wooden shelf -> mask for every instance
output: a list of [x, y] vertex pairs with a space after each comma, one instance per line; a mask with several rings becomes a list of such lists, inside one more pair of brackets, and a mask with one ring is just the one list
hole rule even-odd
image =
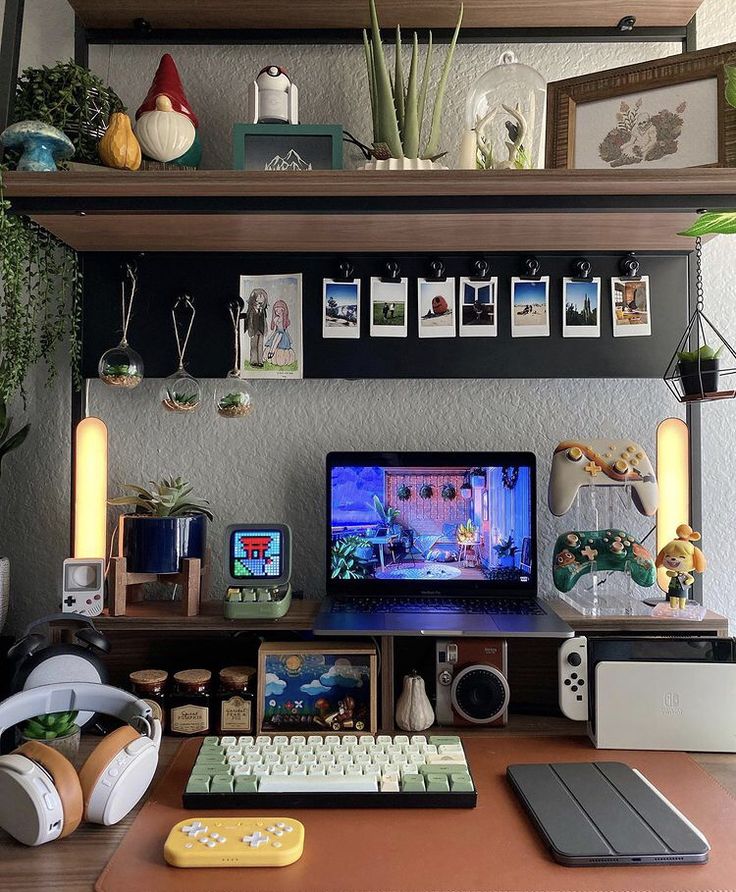
[[[269, 0], [209, 0], [203, 3], [196, 0], [118, 0], [114, 3], [101, 3], [96, 0], [70, 0], [70, 4], [86, 29], [123, 30], [133, 29], [135, 20], [143, 17], [155, 29], [179, 30], [236, 29], [276, 30], [361, 29], [369, 25], [367, 0], [341, 0], [337, 3], [327, 3], [322, 0], [302, 0], [298, 3], [275, 4]], [[701, 0], [539, 0], [465, 0], [464, 29], [492, 28], [614, 28], [623, 16], [636, 15], [637, 27], [685, 27], [701, 5]], [[378, 0], [378, 8], [382, 27], [393, 28], [399, 23], [403, 28], [444, 29], [454, 27], [458, 4], [439, 0]]]
[[730, 209], [736, 206], [736, 169], [699, 168], [674, 171], [503, 171], [491, 173], [467, 171], [385, 172], [348, 171], [275, 173], [219, 171], [174, 172], [6, 173], [5, 192], [17, 212], [25, 213], [78, 251], [272, 251], [297, 250], [305, 252], [396, 251], [499, 251], [688, 250], [693, 243], [676, 235], [693, 221], [698, 208]]

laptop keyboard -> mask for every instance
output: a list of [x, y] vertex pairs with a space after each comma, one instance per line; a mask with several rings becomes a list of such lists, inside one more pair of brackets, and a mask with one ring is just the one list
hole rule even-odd
[[429, 597], [406, 598], [388, 597], [355, 597], [347, 599], [332, 599], [331, 613], [357, 613], [364, 614], [387, 613], [430, 613], [500, 615], [520, 616], [545, 615], [545, 610], [535, 598], [477, 598], [473, 597], [455, 598]]

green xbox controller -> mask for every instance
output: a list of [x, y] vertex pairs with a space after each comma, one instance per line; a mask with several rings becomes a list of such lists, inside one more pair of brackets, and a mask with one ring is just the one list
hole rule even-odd
[[650, 587], [657, 581], [655, 564], [649, 551], [625, 531], [624, 530], [573, 531], [562, 534], [558, 537], [554, 551], [553, 578], [556, 588], [563, 593], [569, 592], [583, 575], [592, 573], [594, 568], [598, 571], [629, 571], [634, 582], [643, 587]]

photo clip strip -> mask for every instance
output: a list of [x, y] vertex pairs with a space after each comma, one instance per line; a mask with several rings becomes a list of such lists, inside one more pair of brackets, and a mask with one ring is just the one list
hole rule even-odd
[[349, 261], [345, 260], [338, 265], [339, 275], [335, 276], [334, 281], [344, 283], [353, 283], [355, 280], [355, 270], [353, 265]]
[[592, 279], [592, 266], [589, 260], [585, 258], [578, 258], [573, 263], [573, 281], [580, 282], [590, 282]]
[[490, 270], [490, 266], [488, 262], [485, 258], [477, 258], [472, 265], [473, 274], [470, 278], [470, 282], [487, 282], [491, 280]]
[[447, 280], [445, 265], [439, 258], [435, 258], [430, 263], [430, 269], [432, 273], [431, 275], [426, 277], [425, 281], [430, 282], [446, 282]]
[[530, 255], [523, 260], [523, 269], [522, 278], [534, 281], [539, 281], [541, 278], [540, 270], [541, 266], [539, 259], [535, 255]]
[[640, 273], [640, 262], [634, 252], [629, 252], [619, 261], [620, 278], [632, 281], [640, 281], [642, 277]]
[[399, 264], [396, 260], [392, 260], [385, 263], [385, 275], [379, 280], [384, 283], [397, 283], [401, 281], [401, 269]]

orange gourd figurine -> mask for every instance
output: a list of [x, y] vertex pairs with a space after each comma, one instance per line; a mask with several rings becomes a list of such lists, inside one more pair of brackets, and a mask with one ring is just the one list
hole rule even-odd
[[112, 114], [107, 128], [99, 143], [98, 150], [100, 158], [105, 166], [117, 169], [135, 171], [140, 168], [142, 160], [141, 146], [132, 130], [131, 120], [126, 113], [117, 112]]

